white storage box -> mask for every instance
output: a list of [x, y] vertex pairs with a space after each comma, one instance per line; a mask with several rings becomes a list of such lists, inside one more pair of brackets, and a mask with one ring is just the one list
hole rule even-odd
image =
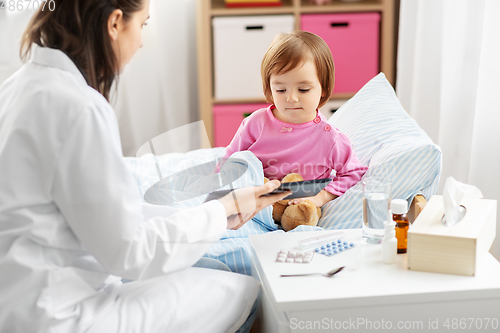
[[212, 19], [213, 31], [213, 39], [215, 99], [220, 100], [249, 99], [264, 99], [260, 68], [263, 57], [274, 37], [280, 33], [287, 33], [293, 31], [295, 27], [295, 21], [293, 15], [268, 15], [262, 16], [217, 17]]

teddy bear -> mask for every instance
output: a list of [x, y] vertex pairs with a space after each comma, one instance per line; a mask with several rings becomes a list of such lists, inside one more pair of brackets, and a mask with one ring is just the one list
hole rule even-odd
[[[279, 224], [280, 224], [285, 231], [289, 231], [300, 225], [305, 225], [316, 226], [321, 216], [321, 209], [316, 207], [312, 201], [308, 200], [303, 201], [296, 205], [288, 205], [289, 200], [281, 200], [273, 204], [273, 219]], [[302, 181], [304, 180], [300, 174], [296, 173], [292, 173], [285, 176], [281, 181], [283, 183]], [[266, 177], [265, 182], [269, 181]]]

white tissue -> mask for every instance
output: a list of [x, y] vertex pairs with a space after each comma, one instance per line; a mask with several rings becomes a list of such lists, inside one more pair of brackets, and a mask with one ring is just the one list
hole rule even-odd
[[459, 209], [461, 205], [467, 208], [471, 202], [483, 198], [483, 194], [477, 187], [459, 182], [452, 177], [448, 177], [446, 180], [443, 194], [443, 198], [445, 215], [445, 224], [448, 226], [452, 226], [459, 222], [460, 218], [459, 213]]

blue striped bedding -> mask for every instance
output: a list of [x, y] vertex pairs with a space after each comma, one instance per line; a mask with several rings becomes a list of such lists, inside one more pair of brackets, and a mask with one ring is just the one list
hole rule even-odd
[[[373, 176], [389, 177], [393, 180], [392, 197], [406, 199], [409, 203], [416, 194], [422, 194], [428, 199], [437, 192], [441, 167], [441, 151], [406, 112], [399, 102], [391, 85], [381, 73], [368, 82], [358, 93], [341, 107], [328, 121], [350, 137], [353, 148], [361, 162], [369, 167], [364, 177]], [[160, 198], [151, 198], [147, 200], [167, 200], [169, 205], [185, 208], [201, 204], [204, 200], [208, 191], [213, 189], [212, 178], [213, 162], [224, 155], [224, 148], [194, 150], [187, 153], [176, 153], [157, 156], [163, 177], [168, 177], [188, 168], [199, 167], [205, 178], [197, 179], [188, 175], [181, 177], [178, 184], [169, 185]], [[251, 271], [251, 253], [248, 240], [249, 234], [260, 234], [270, 232], [282, 232], [272, 219], [271, 207], [268, 207], [237, 231], [228, 230], [222, 238], [205, 255], [225, 262], [234, 272], [250, 275]], [[327, 229], [360, 228], [362, 217], [362, 189], [360, 181], [340, 197], [325, 205], [318, 226]], [[148, 154], [138, 158], [126, 158], [126, 163], [135, 178], [142, 198], [146, 194], [149, 188], [159, 181], [154, 155]], [[249, 170], [232, 185], [235, 187], [263, 184], [262, 165], [250, 152], [238, 152], [236, 156], [248, 162]], [[301, 226], [293, 231], [319, 230], [318, 227]], [[186, 191], [176, 191], [176, 186], [185, 189], [187, 184], [195, 193], [186, 193]]]
[[[274, 222], [272, 218], [272, 206], [263, 210], [241, 228], [237, 230], [227, 230], [221, 240], [212, 247], [205, 256], [219, 260], [225, 263], [235, 272], [251, 275], [251, 252], [249, 247], [248, 236], [252, 234], [260, 234], [270, 232], [282, 232]], [[163, 177], [166, 178], [187, 169], [195, 168], [194, 174], [202, 175], [197, 178], [207, 177], [199, 183], [211, 183], [211, 178], [213, 167], [209, 162], [215, 161], [224, 155], [224, 148], [216, 148], [212, 149], [201, 149], [182, 154], [177, 153], [158, 156], [157, 160]], [[199, 195], [193, 195], [186, 193], [185, 188], [190, 186], [188, 177], [177, 177], [169, 184], [170, 190], [165, 192], [161, 197], [155, 198], [156, 202], [147, 201], [156, 204], [167, 204], [174, 207], [187, 208], [202, 204], [208, 193], [207, 187], [213, 190], [210, 185], [205, 188], [195, 188]], [[135, 178], [142, 198], [146, 194], [149, 188], [159, 181], [154, 155], [147, 154], [139, 158], [126, 158], [125, 162]], [[248, 163], [248, 169], [243, 176], [232, 183], [234, 188], [263, 184], [264, 178], [260, 161], [251, 152], [237, 152], [232, 156]], [[295, 231], [318, 230], [318, 227], [302, 227]], [[224, 186], [219, 189], [226, 189], [230, 186]]]
[[[353, 148], [361, 162], [369, 167], [363, 178], [374, 176], [386, 177], [392, 179], [392, 198], [406, 199], [409, 204], [418, 193], [429, 199], [432, 195], [437, 194], [442, 161], [441, 150], [406, 112], [400, 103], [392, 87], [382, 72], [368, 82], [358, 93], [335, 112], [329, 120], [331, 124], [349, 137]], [[319, 223], [321, 227], [329, 229], [360, 228], [362, 219], [362, 185], [360, 181], [339, 198], [323, 206], [323, 216]]]

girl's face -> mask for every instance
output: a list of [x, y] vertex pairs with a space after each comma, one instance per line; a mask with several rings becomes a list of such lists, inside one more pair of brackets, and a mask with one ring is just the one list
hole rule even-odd
[[110, 32], [113, 48], [118, 61], [120, 72], [127, 65], [133, 56], [143, 44], [142, 39], [142, 29], [149, 17], [149, 8], [150, 0], [143, 0], [144, 5], [142, 9], [133, 13], [129, 20], [125, 21], [122, 16], [117, 18], [111, 23]]
[[299, 124], [311, 121], [316, 117], [316, 111], [322, 96], [322, 89], [319, 81], [315, 64], [310, 59], [301, 66], [280, 75], [271, 75], [270, 80], [270, 86], [274, 103], [276, 107], [273, 111], [274, 116], [280, 120], [289, 123]]

